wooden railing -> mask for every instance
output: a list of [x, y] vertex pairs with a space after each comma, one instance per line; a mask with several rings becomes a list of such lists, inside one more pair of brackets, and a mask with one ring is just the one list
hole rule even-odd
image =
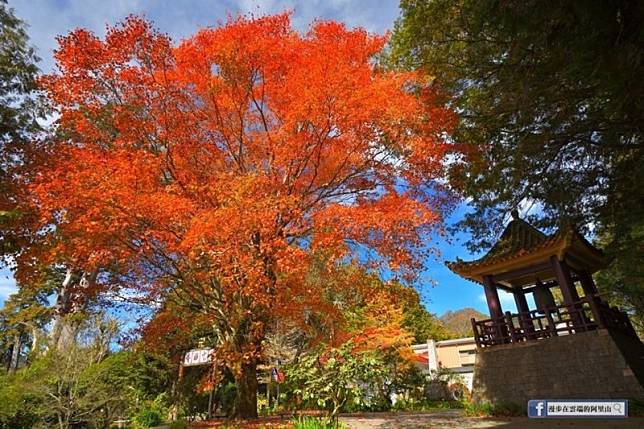
[[488, 347], [496, 345], [522, 342], [542, 339], [600, 329], [608, 329], [621, 332], [629, 336], [638, 337], [626, 313], [605, 303], [595, 296], [588, 296], [570, 306], [562, 305], [550, 308], [543, 311], [535, 310], [525, 313], [513, 314], [507, 311], [502, 318], [477, 321], [475, 319], [471, 319], [475, 339], [478, 347]]

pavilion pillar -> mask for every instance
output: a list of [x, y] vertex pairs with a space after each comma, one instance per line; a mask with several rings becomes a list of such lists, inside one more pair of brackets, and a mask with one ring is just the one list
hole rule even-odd
[[494, 340], [496, 344], [499, 344], [509, 342], [509, 338], [507, 337], [508, 329], [504, 315], [501, 306], [496, 285], [493, 280], [492, 276], [487, 275], [483, 277], [485, 294], [488, 305], [490, 316], [493, 320], [492, 324], [494, 328]]
[[570, 273], [570, 270], [565, 261], [561, 261], [555, 256], [551, 256], [550, 260], [563, 296], [564, 302], [570, 313], [573, 327], [579, 327], [583, 324], [578, 305], [580, 299]]
[[484, 283], [484, 287], [485, 295], [489, 310], [491, 318], [496, 319], [501, 319], [504, 317], [499, 298], [497, 289], [495, 284], [493, 281], [492, 276], [487, 275], [483, 277]]
[[594, 282], [591, 274], [586, 270], [582, 270], [584, 271], [579, 272], [579, 278], [583, 289], [586, 296], [590, 296], [597, 295], [598, 291]]
[[519, 315], [519, 319], [521, 323], [521, 326], [527, 339], [531, 339], [534, 332], [534, 327], [532, 319], [529, 312], [530, 312], [525, 295], [525, 291], [521, 288], [512, 290]]
[[529, 313], [529, 309], [525, 295], [525, 291], [522, 289], [514, 289], [513, 292], [514, 297], [517, 308], [519, 313]]

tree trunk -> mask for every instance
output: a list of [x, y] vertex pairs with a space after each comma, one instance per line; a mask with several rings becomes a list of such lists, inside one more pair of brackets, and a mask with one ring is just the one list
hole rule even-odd
[[36, 327], [32, 327], [32, 342], [30, 350], [30, 355], [34, 357], [37, 352], [38, 342], [40, 333]]
[[57, 349], [59, 340], [61, 334], [63, 322], [63, 318], [69, 310], [69, 303], [71, 292], [71, 285], [73, 273], [71, 269], [68, 268], [64, 279], [58, 291], [56, 302], [53, 309], [53, 324], [50, 336], [50, 348]]
[[18, 366], [19, 359], [20, 355], [21, 343], [21, 336], [19, 332], [14, 335], [12, 351], [10, 364], [9, 369], [9, 373], [11, 374], [15, 372]]
[[257, 363], [254, 359], [249, 362], [242, 364], [240, 374], [236, 376], [235, 383], [237, 388], [232, 418], [249, 419], [257, 418], [257, 392], [258, 384], [256, 371]]
[[59, 290], [56, 302], [53, 309], [54, 318], [49, 344], [51, 349], [62, 351], [66, 350], [70, 345], [75, 343], [78, 327], [64, 319], [70, 314], [79, 312], [84, 310], [86, 303], [86, 299], [83, 295], [85, 289], [95, 282], [98, 274], [98, 268], [89, 274], [85, 272], [81, 272], [80, 279], [74, 281], [74, 271], [69, 267]]

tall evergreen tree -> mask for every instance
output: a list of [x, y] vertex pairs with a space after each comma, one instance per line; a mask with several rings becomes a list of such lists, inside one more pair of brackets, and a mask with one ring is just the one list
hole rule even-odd
[[474, 210], [457, 226], [473, 233], [472, 249], [478, 249], [490, 246], [511, 210], [520, 205], [533, 204], [539, 209], [530, 211], [530, 221], [541, 227], [554, 228], [558, 222], [571, 221], [587, 233], [594, 232], [613, 261], [610, 275], [600, 276], [603, 288], [632, 304], [643, 315], [644, 304], [643, 240], [644, 220], [644, 140], [641, 133], [644, 120], [644, 67], [644, 3], [640, 0], [595, 1], [591, 0], [561, 0], [545, 2], [534, 0], [403, 0], [391, 47], [392, 61], [395, 66], [426, 69], [435, 77], [434, 83], [448, 94], [449, 104], [459, 112], [461, 120], [453, 136], [462, 153], [451, 162], [450, 183], [471, 200]]
[[42, 107], [38, 102], [36, 79], [38, 72], [37, 63], [38, 59], [29, 43], [25, 23], [17, 17], [12, 9], [8, 7], [6, 0], [0, 0], [0, 255], [15, 250], [16, 244], [14, 231], [19, 214], [17, 207], [19, 202], [18, 189], [19, 176], [25, 165], [25, 154], [29, 152], [28, 146], [40, 129], [37, 119], [43, 112]]

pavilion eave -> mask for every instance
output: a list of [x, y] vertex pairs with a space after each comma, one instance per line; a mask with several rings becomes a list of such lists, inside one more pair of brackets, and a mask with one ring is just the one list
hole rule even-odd
[[542, 242], [528, 249], [521, 249], [511, 254], [490, 257], [487, 255], [479, 260], [467, 262], [461, 260], [448, 264], [448, 268], [457, 274], [484, 286], [486, 276], [491, 276], [500, 287], [509, 291], [515, 288], [521, 288], [526, 285], [534, 284], [536, 280], [547, 281], [555, 278], [556, 274], [552, 269], [550, 258], [554, 256], [559, 260], [566, 260], [573, 269], [581, 271], [585, 270], [592, 273], [605, 266], [605, 258], [600, 250], [595, 248], [578, 233], [571, 228], [565, 228], [550, 236], [545, 237]]

